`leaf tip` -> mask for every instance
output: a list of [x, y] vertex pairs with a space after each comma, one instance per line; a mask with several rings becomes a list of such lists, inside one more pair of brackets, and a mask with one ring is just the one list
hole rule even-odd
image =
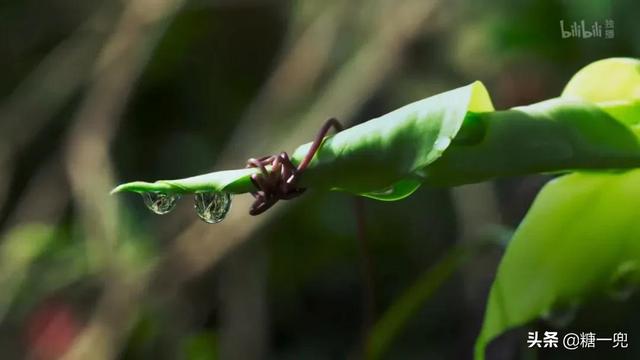
[[127, 192], [139, 192], [141, 188], [149, 184], [142, 182], [131, 182], [127, 183], [121, 184], [116, 187], [110, 191], [110, 195], [113, 195], [118, 193]]

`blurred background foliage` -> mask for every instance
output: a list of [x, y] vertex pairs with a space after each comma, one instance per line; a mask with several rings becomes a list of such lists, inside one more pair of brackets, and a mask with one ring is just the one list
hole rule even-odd
[[[548, 177], [533, 176], [449, 189], [423, 189], [404, 201], [384, 204], [364, 199], [366, 244], [358, 241], [352, 200], [345, 194], [312, 192], [254, 219], [247, 215], [249, 196], [236, 196], [230, 218], [217, 226], [197, 221], [190, 199], [183, 199], [172, 215], [153, 216], [134, 195], [111, 197], [107, 193], [116, 182], [138, 179], [178, 178], [218, 168], [241, 166], [246, 158], [284, 150], [309, 140], [325, 119], [334, 116], [351, 126], [408, 103], [480, 79], [487, 85], [498, 109], [556, 97], [572, 74], [590, 61], [613, 56], [639, 56], [640, 4], [636, 0], [452, 1], [425, 0], [287, 1], [263, 0], [139, 0], [117, 1], [23, 0], [0, 2], [0, 254], [0, 351], [3, 359], [109, 359], [341, 359], [345, 358], [436, 359], [470, 359], [483, 314], [487, 293], [506, 240]], [[622, 304], [604, 300], [579, 309], [571, 328], [628, 331], [632, 348], [613, 355], [637, 359], [634, 340], [639, 333], [636, 297]], [[526, 349], [526, 332], [517, 329], [489, 346], [489, 359], [597, 357], [604, 353], [531, 352]], [[614, 39], [562, 39], [558, 22], [614, 20]], [[529, 328], [545, 330], [559, 326], [557, 322], [542, 320]]]

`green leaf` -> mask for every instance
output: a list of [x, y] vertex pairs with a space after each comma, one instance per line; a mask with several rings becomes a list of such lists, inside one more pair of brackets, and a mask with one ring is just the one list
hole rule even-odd
[[[382, 199], [398, 199], [408, 195], [417, 189], [418, 182], [409, 180], [414, 171], [428, 165], [442, 155], [458, 132], [468, 111], [480, 112], [493, 110], [487, 91], [479, 81], [471, 84], [412, 103], [390, 113], [348, 129], [326, 139], [302, 176], [300, 186], [330, 190], [340, 190]], [[249, 178], [257, 169], [243, 169], [217, 172], [179, 180], [164, 180], [153, 183], [136, 182], [119, 185], [113, 192], [131, 191], [136, 192], [152, 191], [173, 192], [223, 191], [237, 193], [253, 191], [254, 187]], [[297, 165], [305, 156], [311, 143], [307, 143], [293, 152], [292, 162]]]
[[[339, 133], [325, 141], [307, 170], [303, 178], [303, 184], [319, 188], [346, 191], [379, 199], [399, 199], [409, 195], [419, 187], [413, 173], [432, 163], [444, 153], [458, 133], [468, 112], [493, 111], [492, 105], [485, 87], [479, 81], [467, 86], [436, 95], [405, 106], [386, 115], [366, 122]], [[302, 158], [311, 144], [309, 143], [298, 148], [293, 155], [294, 159]], [[391, 186], [402, 180], [406, 180], [398, 186]], [[378, 195], [390, 190], [392, 194]]]
[[451, 185], [478, 182], [498, 177], [510, 176], [549, 172], [568, 171], [580, 169], [604, 169], [640, 167], [640, 146], [634, 133], [625, 125], [615, 119], [596, 105], [580, 100], [557, 98], [526, 106], [514, 108], [510, 110], [468, 115], [464, 123], [477, 123], [473, 130], [482, 134], [475, 136], [480, 139], [474, 143], [453, 144], [441, 158], [424, 169], [424, 183], [437, 185]]
[[[505, 111], [494, 111], [485, 88], [479, 81], [467, 86], [436, 95], [405, 106], [388, 114], [345, 130], [325, 140], [300, 180], [299, 186], [344, 191], [386, 201], [398, 200], [410, 195], [423, 183], [446, 186], [477, 182], [498, 177], [544, 172], [568, 171], [582, 169], [632, 168], [640, 165], [640, 147], [636, 136], [628, 125], [636, 121], [640, 108], [637, 103], [624, 99], [599, 103], [583, 101], [576, 96], [567, 96]], [[249, 178], [257, 169], [243, 169], [216, 172], [178, 180], [164, 180], [153, 183], [135, 182], [119, 186], [112, 192], [129, 191], [139, 192], [150, 191], [178, 192], [221, 191], [241, 193], [255, 190]], [[292, 162], [297, 165], [304, 157], [312, 143], [301, 146], [293, 152]]]
[[578, 72], [567, 85], [562, 93], [562, 97], [580, 99], [595, 103], [612, 116], [632, 128], [636, 134], [640, 134], [640, 60], [629, 58], [611, 58], [594, 62]]
[[571, 97], [593, 102], [602, 102], [640, 99], [640, 60], [631, 58], [609, 58], [592, 63], [586, 66], [573, 76], [566, 86], [562, 94], [563, 97]]
[[[476, 343], [475, 355], [477, 359], [484, 359], [486, 344], [506, 330], [526, 323], [557, 308], [567, 307], [606, 293], [616, 295], [620, 287], [636, 286], [640, 280], [640, 224], [637, 220], [640, 210], [637, 205], [640, 200], [640, 169], [623, 172], [595, 173], [577, 173], [551, 181], [541, 192], [515, 234], [500, 265], [490, 295], [482, 329]], [[590, 101], [621, 123], [630, 127], [638, 134], [636, 126], [640, 120], [638, 101], [640, 97], [639, 60], [614, 58], [597, 62], [586, 67], [575, 75], [563, 92], [563, 98]]]
[[486, 345], [493, 339], [508, 329], [524, 324], [552, 310], [578, 303], [592, 296], [601, 295], [616, 286], [620, 276], [628, 277], [623, 281], [640, 281], [640, 271], [629, 272], [625, 269], [640, 269], [640, 206], [640, 170], [631, 170], [623, 173], [576, 173], [556, 179], [549, 183], [538, 196], [529, 212], [518, 228], [500, 264], [489, 298], [484, 323], [476, 344], [476, 359], [483, 359]]
[[380, 191], [364, 193], [359, 194], [359, 195], [377, 200], [384, 201], [395, 201], [403, 199], [408, 196], [409, 196], [419, 188], [423, 184], [418, 179], [408, 178], [399, 181], [392, 185], [388, 188]]
[[249, 176], [260, 171], [254, 168], [252, 169], [243, 169], [222, 171], [176, 180], [160, 180], [153, 183], [139, 181], [122, 184], [112, 190], [112, 194], [120, 192], [137, 192], [139, 193], [152, 191], [161, 192], [188, 193], [203, 191], [226, 191], [232, 193], [239, 193], [252, 191], [254, 189]]

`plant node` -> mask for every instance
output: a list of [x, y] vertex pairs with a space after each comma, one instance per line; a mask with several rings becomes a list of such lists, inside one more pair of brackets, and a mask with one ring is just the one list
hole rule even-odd
[[[304, 158], [296, 168], [291, 161], [287, 153], [283, 152], [274, 155], [258, 158], [251, 158], [247, 160], [247, 168], [255, 167], [260, 169], [260, 173], [253, 174], [250, 179], [258, 191], [250, 192], [255, 199], [249, 211], [250, 215], [258, 215], [267, 210], [279, 200], [288, 200], [296, 197], [302, 194], [306, 189], [297, 186], [297, 182], [300, 176], [307, 167], [318, 150], [329, 130], [333, 127], [338, 131], [342, 131], [343, 127], [338, 120], [333, 117], [326, 121], [317, 134], [312, 144]], [[272, 166], [268, 170], [267, 166]]]

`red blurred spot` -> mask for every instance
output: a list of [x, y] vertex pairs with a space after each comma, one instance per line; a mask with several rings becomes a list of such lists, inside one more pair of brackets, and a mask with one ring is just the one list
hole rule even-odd
[[29, 351], [33, 359], [42, 360], [47, 360], [58, 359], [69, 349], [80, 330], [80, 326], [75, 316], [72, 308], [68, 305], [63, 303], [51, 301], [45, 303], [36, 309], [29, 317], [26, 324], [26, 336]]

